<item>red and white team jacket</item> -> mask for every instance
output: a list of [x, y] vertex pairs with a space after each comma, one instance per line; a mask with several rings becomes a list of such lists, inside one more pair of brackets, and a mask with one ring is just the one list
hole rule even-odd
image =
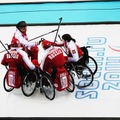
[[17, 28], [12, 39], [13, 40], [14, 39], [18, 39], [23, 46], [28, 47], [29, 51], [31, 48], [32, 47], [36, 45], [36, 43], [34, 42], [28, 42], [28, 39], [27, 34], [23, 33], [25, 34], [21, 33]]
[[27, 53], [22, 50], [22, 48], [11, 48], [9, 51], [9, 53], [6, 53], [3, 58], [1, 62], [2, 65], [8, 65], [10, 67], [16, 68], [16, 64], [15, 61], [17, 61], [17, 64], [21, 66], [23, 66], [27, 69], [29, 70], [33, 70], [35, 67], [33, 63], [29, 60]]
[[66, 51], [68, 55], [68, 61], [70, 61], [77, 62], [81, 57], [83, 53], [79, 46], [74, 43], [75, 42], [71, 40], [70, 42], [66, 42], [65, 47], [66, 45]]
[[56, 68], [63, 67], [65, 63], [65, 60], [62, 49], [60, 48], [51, 47], [47, 49], [46, 48], [41, 64], [41, 66], [40, 66], [43, 71], [48, 71], [50, 74], [50, 70], [54, 67]]
[[65, 47], [65, 51], [68, 57], [68, 61], [76, 62], [80, 59], [83, 54], [83, 52], [77, 44], [75, 44], [75, 42], [71, 40], [70, 42], [66, 42], [56, 43], [53, 45], [61, 47], [62, 46], [64, 46]]

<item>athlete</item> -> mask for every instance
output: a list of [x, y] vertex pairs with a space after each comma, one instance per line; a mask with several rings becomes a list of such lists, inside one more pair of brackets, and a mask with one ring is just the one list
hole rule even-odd
[[10, 50], [6, 53], [5, 54], [1, 62], [1, 64], [5, 66], [9, 66], [9, 68], [13, 67], [11, 68], [16, 68], [20, 66], [24, 66], [22, 67], [25, 68], [27, 70], [34, 70], [35, 68], [35, 66], [28, 57], [27, 53], [24, 51], [23, 51], [20, 43], [19, 40], [16, 39], [15, 41], [15, 39], [13, 40], [12, 41]]
[[39, 45], [39, 42], [28, 42], [28, 37], [26, 31], [27, 33], [27, 25], [25, 21], [22, 21], [18, 22], [16, 26], [16, 30], [14, 34], [11, 42], [15, 40], [13, 39], [18, 39], [22, 45], [24, 50], [25, 51], [26, 51], [31, 59], [31, 60], [36, 59], [38, 60], [38, 52], [39, 50], [37, 45]]
[[68, 59], [68, 61], [75, 62], [79, 61], [81, 58], [83, 54], [83, 52], [80, 48], [76, 43], [76, 40], [73, 38], [72, 38], [70, 34], [64, 34], [62, 37], [62, 42], [58, 43], [57, 42], [53, 44], [55, 45], [53, 46], [60, 46], [60, 47], [64, 46], [65, 48], [65, 52], [67, 55], [66, 59]]
[[56, 68], [64, 66], [65, 62], [64, 55], [63, 54], [63, 50], [62, 52], [61, 48], [55, 48], [52, 46], [53, 44], [54, 43], [47, 40], [43, 40], [42, 42], [42, 46], [45, 51], [44, 50], [44, 54], [41, 64], [41, 69], [44, 71], [48, 71], [50, 74], [53, 67], [55, 67]]
[[44, 50], [44, 54], [41, 64], [41, 70], [43, 70], [43, 72], [46, 71], [52, 76], [52, 79], [57, 90], [61, 91], [68, 87], [69, 85], [69, 78], [68, 73], [64, 66], [65, 62], [65, 58], [63, 52], [61, 48], [57, 48], [53, 47], [54, 42], [51, 42], [47, 40], [43, 40], [42, 42], [42, 46], [45, 51]]

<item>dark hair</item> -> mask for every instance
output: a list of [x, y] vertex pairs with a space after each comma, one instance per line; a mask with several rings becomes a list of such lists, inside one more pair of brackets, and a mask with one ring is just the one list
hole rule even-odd
[[63, 39], [66, 41], [70, 42], [71, 40], [75, 42], [77, 41], [73, 38], [72, 38], [70, 34], [65, 34], [62, 36], [62, 40]]
[[26, 27], [27, 25], [25, 21], [22, 21], [18, 22], [19, 23], [15, 26], [19, 29], [23, 27]]

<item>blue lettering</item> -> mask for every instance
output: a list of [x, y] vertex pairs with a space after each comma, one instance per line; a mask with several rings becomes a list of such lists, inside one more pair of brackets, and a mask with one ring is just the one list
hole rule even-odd
[[106, 43], [106, 38], [102, 37], [89, 37], [88, 40], [87, 44], [90, 45], [102, 45]]
[[103, 84], [102, 89], [105, 90], [115, 89], [116, 90], [120, 90], [120, 82], [115, 83], [111, 83], [107, 82]]
[[87, 91], [89, 92], [85, 91], [76, 91], [76, 93], [75, 97], [78, 99], [88, 98], [92, 99], [96, 99], [98, 95], [98, 92], [94, 91]]
[[104, 74], [104, 80], [109, 81], [120, 81], [120, 72], [108, 72]]
[[[84, 90], [90, 90], [97, 89], [99, 86], [99, 81], [95, 80], [90, 84], [90, 85], [84, 88], [81, 89]], [[86, 82], [86, 80], [82, 81], [80, 81], [78, 84], [79, 86], [81, 83], [82, 82], [82, 84], [85, 84]]]

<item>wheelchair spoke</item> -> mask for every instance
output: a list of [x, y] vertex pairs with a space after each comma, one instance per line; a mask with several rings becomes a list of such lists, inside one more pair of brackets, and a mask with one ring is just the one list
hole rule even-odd
[[36, 74], [34, 71], [31, 71], [27, 73], [27, 74], [23, 79], [22, 87], [21, 88], [24, 95], [28, 97], [29, 96], [31, 96], [34, 92], [36, 88], [37, 75]]
[[[81, 74], [78, 74], [78, 72], [77, 72], [77, 75], [78, 75], [78, 85], [77, 86], [80, 89], [80, 88], [83, 88], [89, 86], [93, 82], [94, 77], [90, 68], [86, 66], [81, 66], [79, 65], [79, 66], [77, 66], [77, 69], [83, 70], [81, 71]], [[76, 71], [77, 71], [77, 70]]]
[[50, 77], [47, 73], [44, 73], [43, 77], [42, 75], [42, 88], [44, 93], [46, 97], [47, 98], [51, 100], [53, 100], [55, 97], [55, 89], [53, 85], [53, 83]]

